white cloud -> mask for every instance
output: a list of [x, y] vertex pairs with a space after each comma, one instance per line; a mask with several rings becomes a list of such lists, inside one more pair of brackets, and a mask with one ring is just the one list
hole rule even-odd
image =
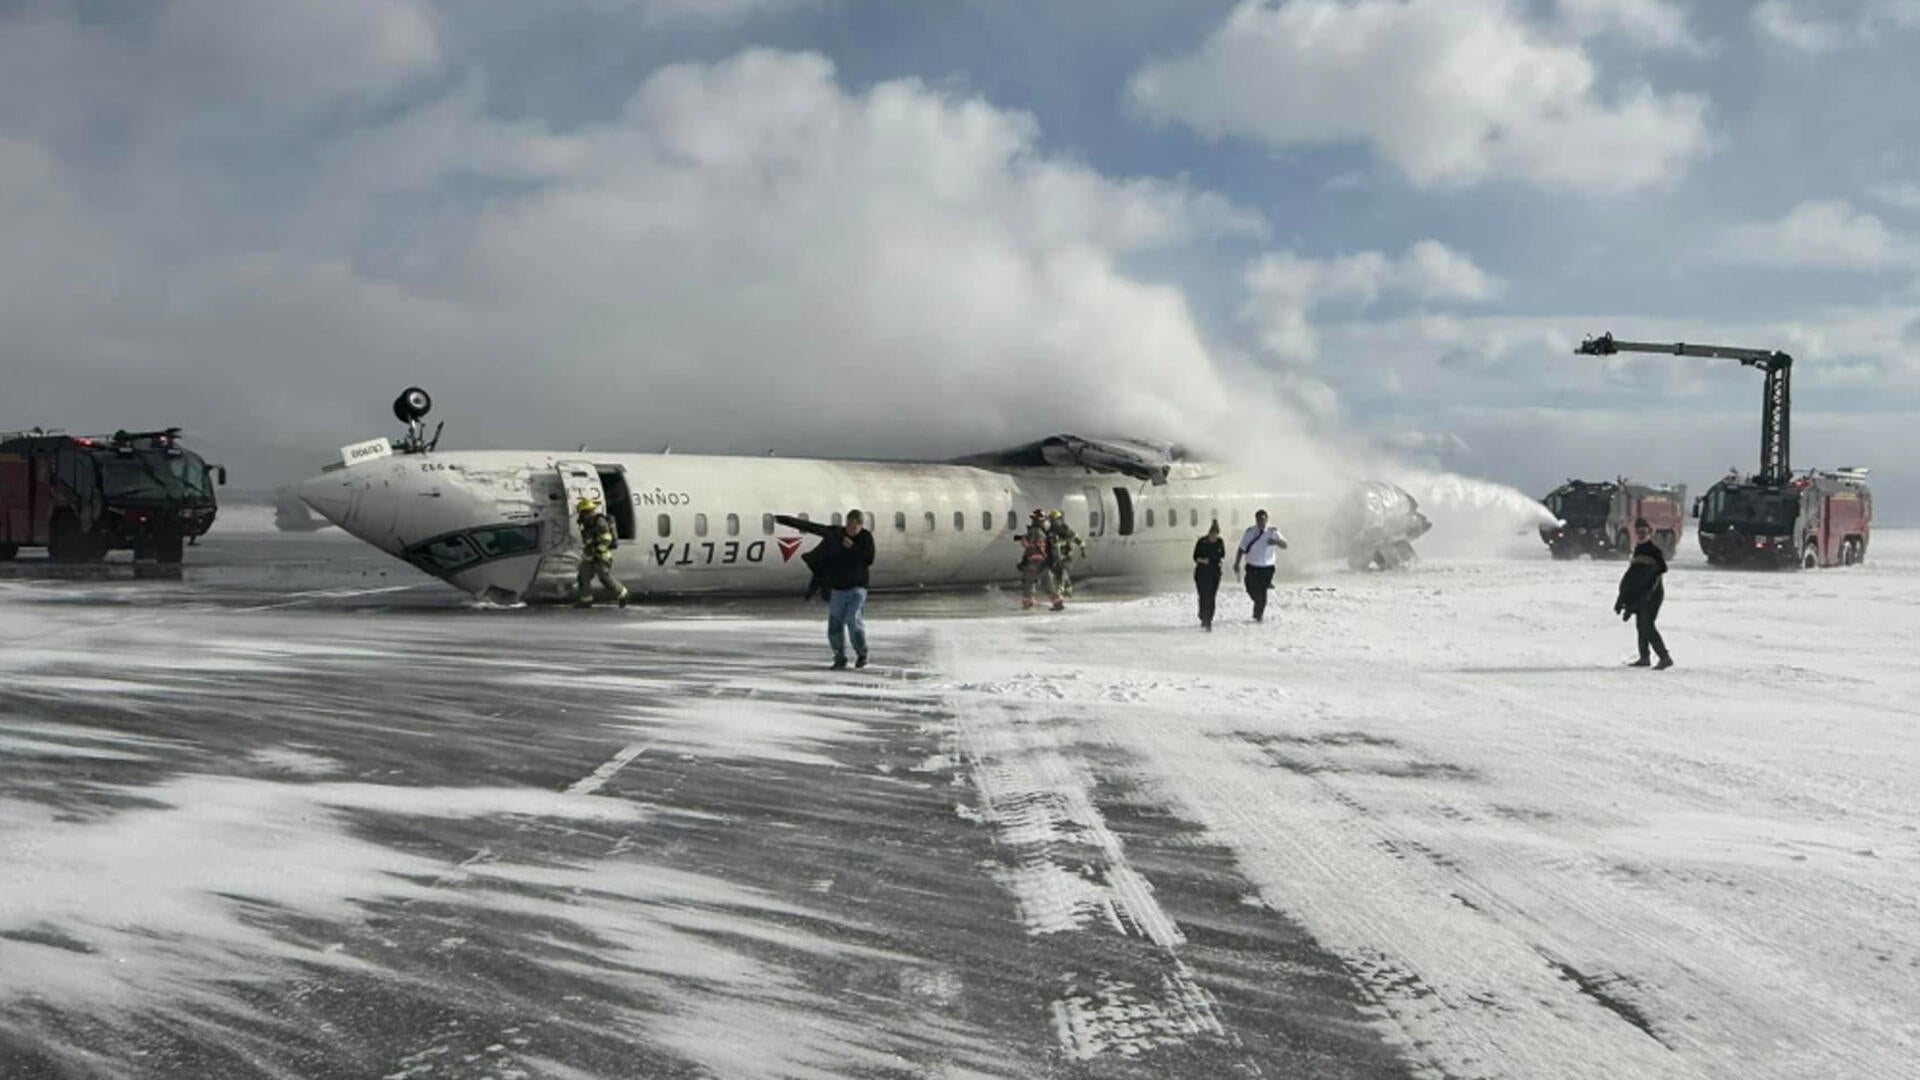
[[1185, 123], [1208, 137], [1238, 136], [1277, 145], [1363, 142], [1420, 186], [1460, 186], [1495, 179], [1513, 179], [1562, 190], [1613, 194], [1668, 183], [1709, 149], [1704, 99], [1690, 94], [1660, 95], [1644, 84], [1628, 85], [1609, 98], [1600, 94], [1594, 62], [1578, 45], [1548, 42], [1509, 0], [1295, 0], [1280, 4], [1244, 0], [1196, 52], [1181, 58], [1148, 62], [1129, 82], [1129, 96], [1149, 117]]
[[1892, 182], [1872, 186], [1868, 191], [1871, 196], [1882, 203], [1903, 210], [1920, 210], [1920, 185], [1912, 182]]
[[1858, 210], [1845, 201], [1803, 201], [1777, 221], [1734, 226], [1716, 252], [1723, 258], [1773, 267], [1806, 267], [1852, 269], [1877, 269], [1914, 264], [1919, 253], [1911, 242], [1892, 234], [1876, 216]]
[[[28, 262], [1, 360], [39, 367], [58, 359], [69, 395], [80, 380], [111, 373], [108, 391], [54, 400], [63, 385], [36, 386], [29, 405], [84, 427], [84, 408], [196, 416], [202, 435], [322, 449], [383, 422], [377, 405], [402, 382], [432, 387], [460, 445], [575, 444], [859, 453], [957, 453], [1065, 428], [1184, 438], [1220, 429], [1249, 396], [1215, 357], [1180, 290], [1123, 271], [1122, 256], [1265, 228], [1258, 215], [1177, 181], [1111, 178], [1044, 152], [1032, 117], [907, 80], [850, 93], [819, 56], [760, 51], [657, 71], [612, 121], [562, 132], [488, 117], [479, 90], [465, 86], [331, 145], [311, 203], [264, 249], [174, 259], [126, 234], [110, 250], [66, 261], [54, 280]], [[52, 304], [73, 280], [165, 282], [164, 289], [132, 288], [57, 326], [41, 325], [40, 301]], [[358, 242], [394, 221], [409, 230], [395, 260], [374, 259]], [[1416, 272], [1429, 289], [1472, 287], [1444, 257]], [[230, 387], [248, 406], [207, 414], [206, 387]], [[68, 186], [52, 175], [33, 187], [41, 204]], [[478, 182], [487, 196], [463, 201], [448, 192]]]
[[1799, 51], [1816, 54], [1832, 51], [1848, 43], [1849, 30], [1844, 24], [1802, 15], [1791, 0], [1764, 0], [1752, 10], [1751, 17], [1757, 29], [1765, 36], [1778, 43]]
[[1313, 315], [1318, 308], [1342, 304], [1365, 308], [1389, 292], [1429, 302], [1476, 302], [1492, 298], [1501, 284], [1463, 255], [1432, 239], [1417, 242], [1399, 260], [1371, 251], [1325, 259], [1305, 258], [1289, 252], [1272, 253], [1248, 264], [1242, 275], [1247, 296], [1240, 309], [1240, 319], [1254, 329], [1262, 346], [1275, 357], [1294, 365], [1311, 365], [1319, 355]]
[[149, 56], [154, 72], [200, 99], [214, 102], [267, 99], [296, 104], [322, 104], [342, 98], [373, 98], [437, 66], [441, 58], [436, 19], [429, 0], [253, 0], [239, 5], [220, 0], [172, 0], [159, 10]]
[[1575, 33], [1583, 37], [1616, 34], [1636, 43], [1652, 47], [1701, 52], [1702, 47], [1689, 31], [1685, 9], [1668, 0], [1558, 0], [1557, 6], [1562, 18]]

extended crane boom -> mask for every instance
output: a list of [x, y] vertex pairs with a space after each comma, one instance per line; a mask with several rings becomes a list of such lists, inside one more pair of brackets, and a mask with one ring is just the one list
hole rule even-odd
[[1766, 484], [1785, 484], [1790, 478], [1790, 381], [1793, 358], [1784, 352], [1746, 348], [1680, 343], [1655, 343], [1617, 340], [1609, 332], [1583, 340], [1575, 352], [1580, 355], [1611, 355], [1621, 352], [1653, 353], [1716, 359], [1730, 359], [1766, 372], [1766, 380], [1763, 392], [1763, 415], [1759, 479]]

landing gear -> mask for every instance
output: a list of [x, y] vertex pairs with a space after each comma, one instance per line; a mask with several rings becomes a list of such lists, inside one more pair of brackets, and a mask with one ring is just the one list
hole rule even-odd
[[0, 562], [9, 561], [15, 558], [20, 547], [16, 544], [6, 543], [8, 544], [0, 544]]

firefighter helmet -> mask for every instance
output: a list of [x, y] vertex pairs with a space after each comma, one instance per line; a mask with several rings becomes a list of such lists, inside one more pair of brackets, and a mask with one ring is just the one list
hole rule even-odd
[[598, 506], [597, 502], [592, 498], [583, 496], [578, 501], [576, 505], [576, 512], [582, 514], [589, 513], [597, 510]]

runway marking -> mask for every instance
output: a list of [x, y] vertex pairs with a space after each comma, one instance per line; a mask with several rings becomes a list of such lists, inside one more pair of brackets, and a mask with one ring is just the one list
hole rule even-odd
[[650, 747], [651, 743], [642, 744], [636, 743], [624, 748], [592, 773], [568, 787], [565, 793], [573, 795], [593, 795], [618, 773]]

